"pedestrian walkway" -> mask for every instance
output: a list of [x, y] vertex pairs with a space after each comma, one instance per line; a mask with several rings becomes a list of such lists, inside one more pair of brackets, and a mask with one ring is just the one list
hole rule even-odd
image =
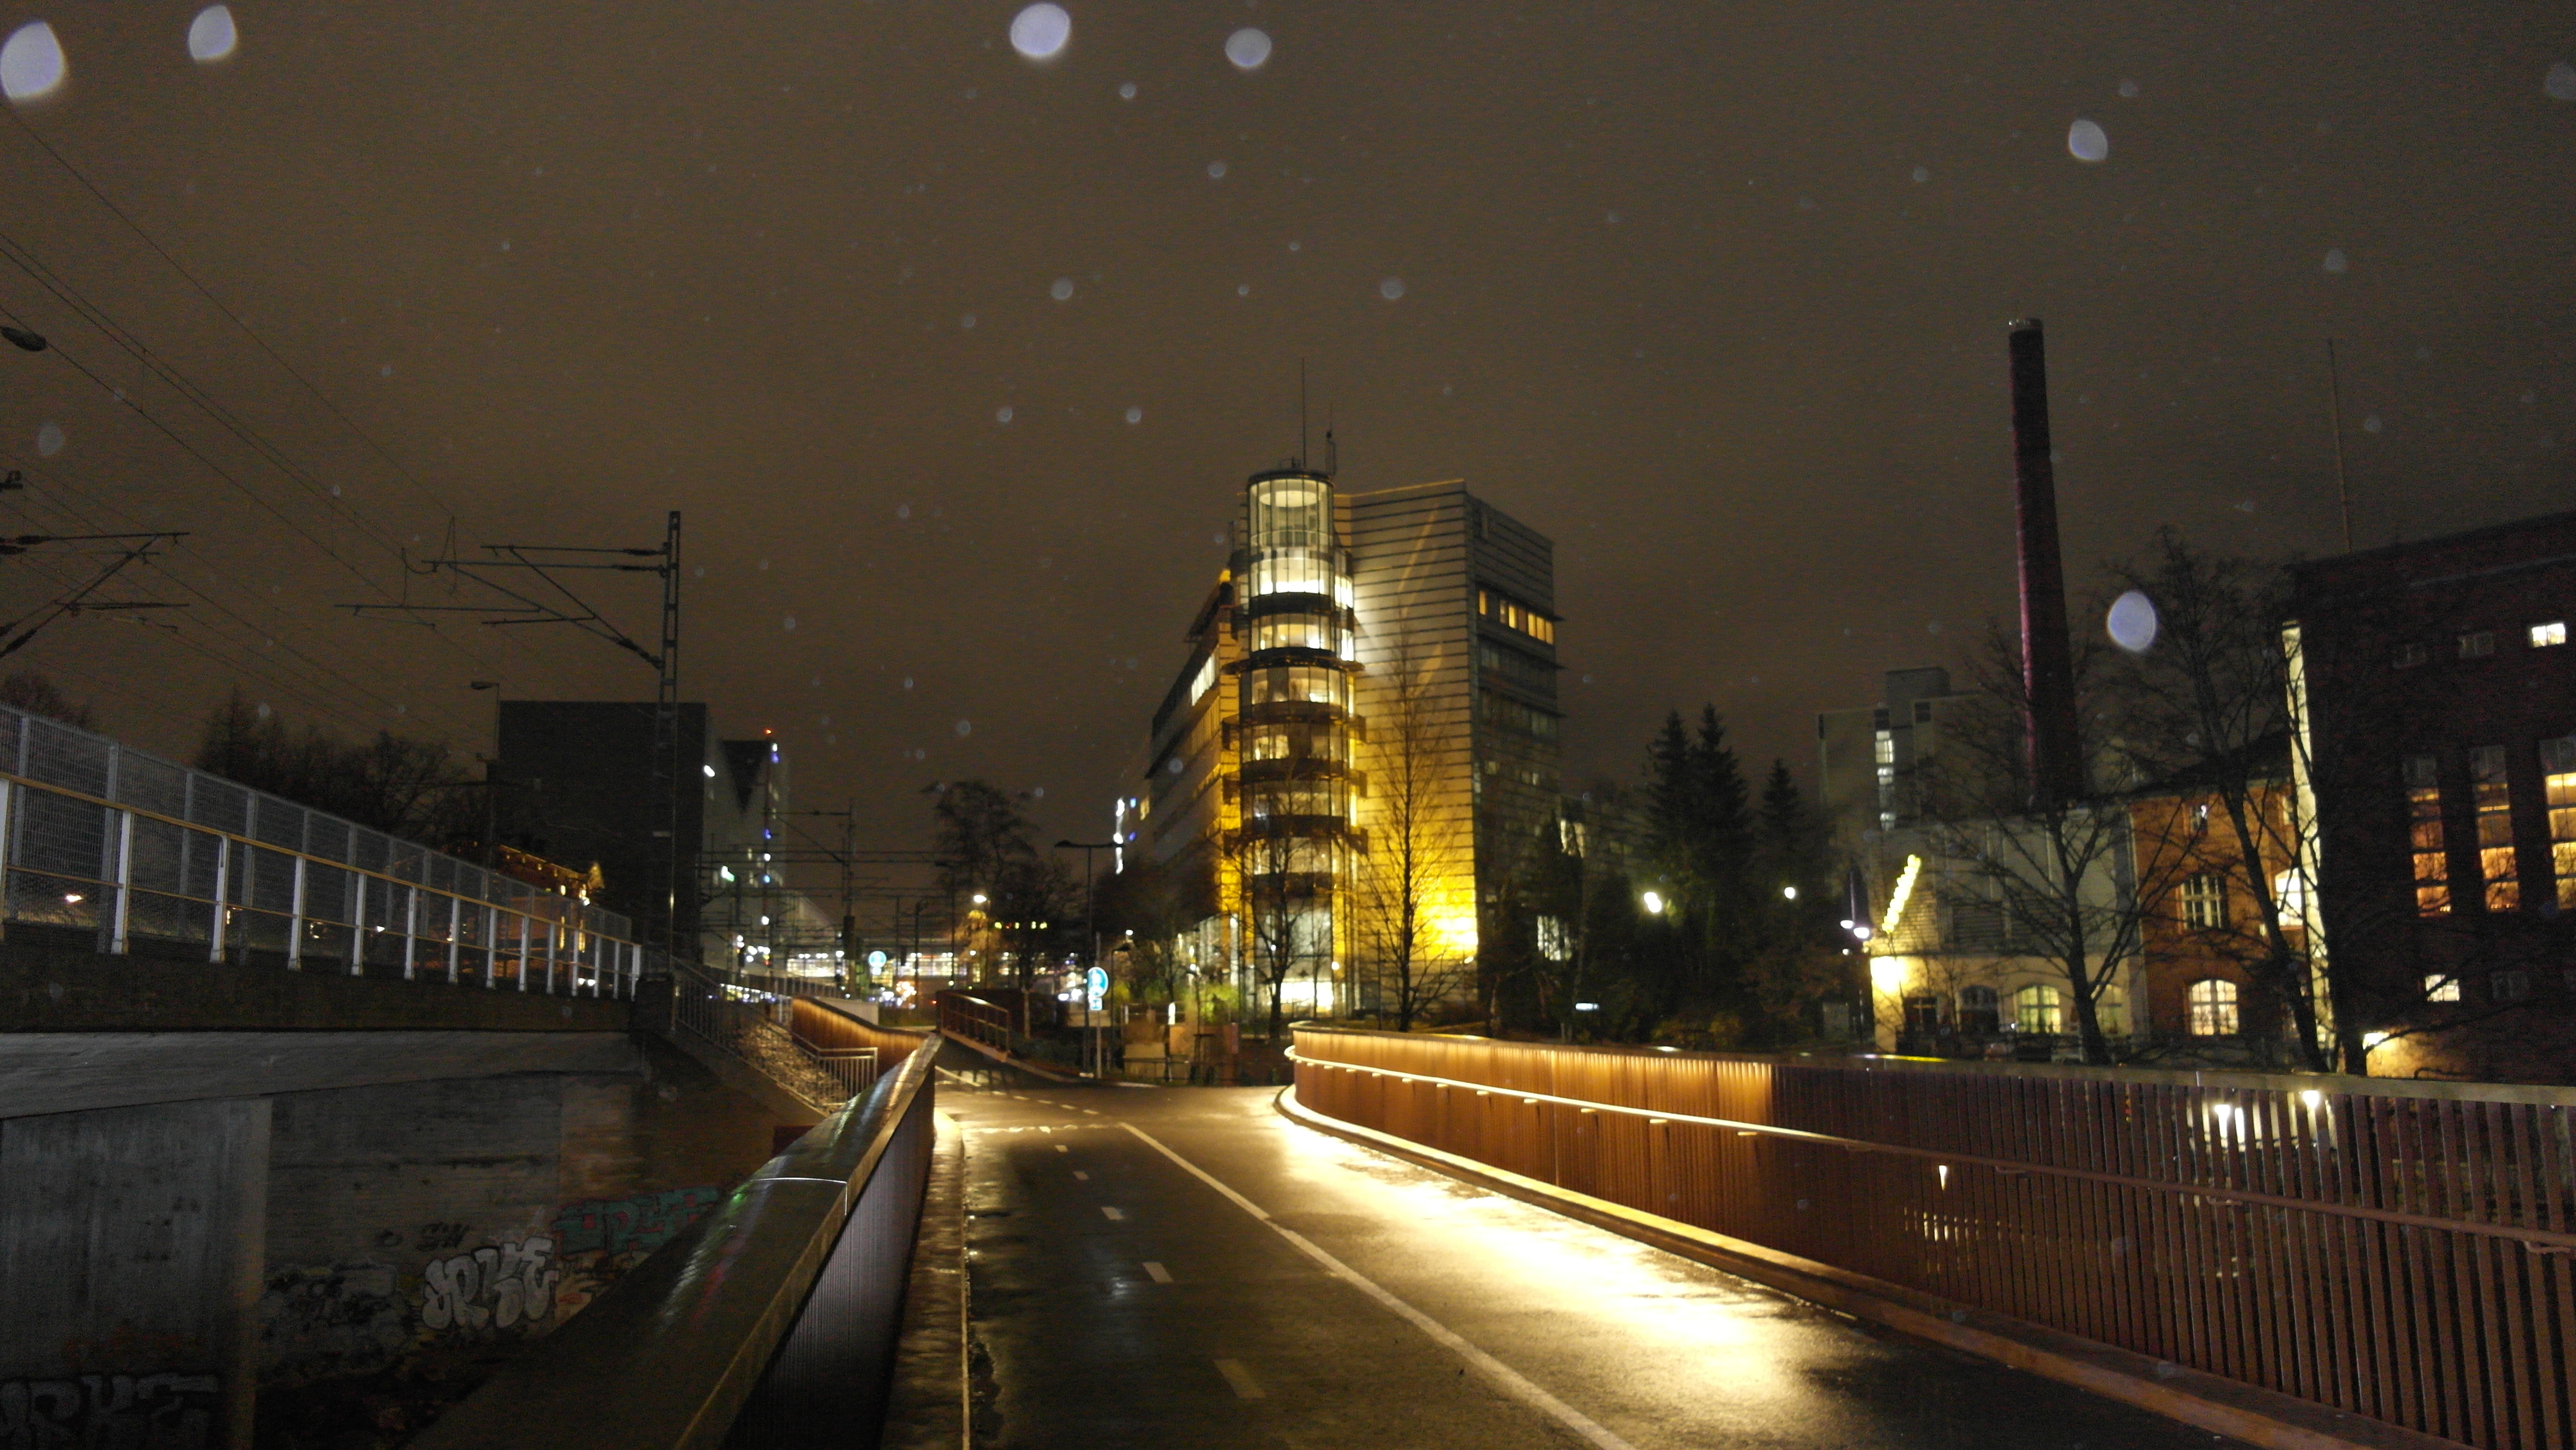
[[2234, 1443], [2038, 1378], [1902, 1339], [1642, 1245], [1291, 1124], [1272, 1109], [1273, 1089], [1140, 1090], [1044, 1085], [975, 1090], [943, 1077], [941, 1106], [965, 1127], [978, 1446], [1253, 1445], [1308, 1450], [1372, 1447], [1817, 1447], [1972, 1447], [1978, 1450], [2177, 1450]]

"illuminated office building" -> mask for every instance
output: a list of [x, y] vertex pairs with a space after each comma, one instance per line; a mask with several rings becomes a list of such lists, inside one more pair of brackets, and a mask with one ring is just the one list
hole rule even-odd
[[1262, 977], [1281, 977], [1286, 1008], [1295, 1015], [1370, 1013], [1397, 956], [1470, 999], [1491, 946], [1485, 926], [1502, 879], [1556, 822], [1559, 720], [1551, 543], [1449, 481], [1360, 494], [1340, 492], [1329, 473], [1293, 467], [1253, 475], [1242, 491], [1230, 560], [1193, 616], [1185, 661], [1154, 719], [1139, 792], [1119, 803], [1123, 850], [1165, 870], [1184, 901], [1181, 955], [1207, 980], [1232, 982], [1252, 1008]]

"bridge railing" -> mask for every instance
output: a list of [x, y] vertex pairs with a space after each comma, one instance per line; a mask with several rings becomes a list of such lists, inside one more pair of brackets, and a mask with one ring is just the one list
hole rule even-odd
[[107, 955], [147, 955], [572, 995], [629, 997], [652, 963], [627, 918], [446, 855], [39, 716], [0, 707], [0, 936], [84, 947]]
[[2484, 1450], [2576, 1450], [2576, 1403], [2567, 1366], [2576, 1343], [2576, 1089], [2320, 1077], [1850, 1059], [1762, 1058], [1299, 1028], [1296, 1097], [1310, 1110], [1553, 1186], [1960, 1304], [1985, 1309]]
[[789, 1449], [877, 1442], [933, 1141], [933, 1050], [911, 1052], [864, 1096], [844, 1106], [543, 1341], [499, 1373], [412, 1443], [419, 1450], [459, 1450], [504, 1445], [533, 1450], [706, 1450], [729, 1443]]

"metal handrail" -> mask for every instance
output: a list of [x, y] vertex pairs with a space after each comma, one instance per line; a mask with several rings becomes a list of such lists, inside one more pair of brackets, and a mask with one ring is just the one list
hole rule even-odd
[[[471, 1450], [498, 1445], [551, 1450], [715, 1450], [752, 1407], [769, 1420], [796, 1420], [820, 1398], [866, 1390], [867, 1363], [827, 1368], [801, 1357], [809, 1331], [827, 1352], [834, 1340], [889, 1345], [902, 1302], [903, 1273], [872, 1275], [861, 1287], [868, 1324], [834, 1320], [853, 1296], [820, 1292], [817, 1284], [844, 1271], [850, 1254], [870, 1251], [881, 1270], [883, 1239], [897, 1235], [907, 1255], [928, 1162], [936, 1035], [864, 1097], [847, 1104], [762, 1168], [717, 1206], [414, 1440], [415, 1450]], [[876, 1430], [843, 1423], [843, 1439], [873, 1444]], [[864, 1218], [874, 1233], [870, 1243], [856, 1242]]]

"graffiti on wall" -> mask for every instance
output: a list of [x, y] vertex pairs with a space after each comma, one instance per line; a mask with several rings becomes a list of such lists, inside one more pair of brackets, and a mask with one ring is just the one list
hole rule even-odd
[[149, 1446], [161, 1450], [204, 1450], [215, 1443], [214, 1422], [220, 1382], [214, 1374], [84, 1375], [72, 1378], [0, 1381], [0, 1450], [43, 1450], [57, 1446]]
[[385, 1367], [410, 1349], [414, 1340], [411, 1311], [397, 1267], [382, 1262], [357, 1261], [271, 1271], [257, 1308], [264, 1378], [282, 1384], [331, 1375], [369, 1372]]
[[715, 1187], [692, 1187], [638, 1195], [616, 1200], [595, 1200], [570, 1204], [558, 1210], [552, 1225], [565, 1255], [601, 1250], [613, 1255], [634, 1251], [650, 1253], [684, 1230], [718, 1200], [720, 1193]]
[[549, 1236], [534, 1234], [430, 1262], [422, 1277], [420, 1324], [429, 1333], [509, 1330], [524, 1323], [533, 1327], [553, 1315], [561, 1272], [554, 1259], [555, 1241]]

